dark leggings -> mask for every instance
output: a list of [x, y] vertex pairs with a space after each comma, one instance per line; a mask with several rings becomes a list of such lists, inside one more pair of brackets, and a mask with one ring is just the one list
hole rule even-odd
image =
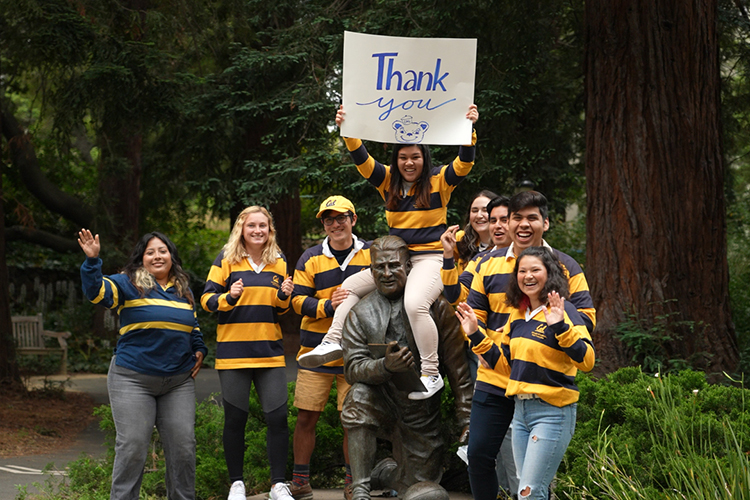
[[[243, 480], [243, 468], [245, 445], [244, 440], [245, 428], [249, 414], [224, 400], [225, 420], [224, 424], [223, 437], [225, 456], [231, 482]], [[270, 466], [271, 484], [285, 481], [286, 462], [289, 443], [289, 433], [287, 421], [287, 405], [283, 404], [282, 406], [270, 412], [264, 414], [267, 426], [267, 450]]]

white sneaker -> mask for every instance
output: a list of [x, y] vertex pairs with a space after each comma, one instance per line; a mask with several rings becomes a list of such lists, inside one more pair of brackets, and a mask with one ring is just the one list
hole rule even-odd
[[343, 358], [343, 351], [341, 345], [334, 343], [321, 343], [309, 352], [304, 354], [299, 357], [298, 362], [303, 368], [317, 368], [329, 362]]
[[431, 397], [441, 389], [444, 387], [444, 383], [443, 378], [439, 375], [422, 375], [420, 379], [427, 391], [423, 392], [417, 391], [411, 392], [407, 397], [412, 400], [423, 400]]
[[268, 496], [269, 500], [294, 500], [288, 487], [284, 482], [278, 482], [272, 486]]
[[234, 482], [231, 486], [227, 500], [245, 500], [247, 499], [244, 482], [240, 480]]

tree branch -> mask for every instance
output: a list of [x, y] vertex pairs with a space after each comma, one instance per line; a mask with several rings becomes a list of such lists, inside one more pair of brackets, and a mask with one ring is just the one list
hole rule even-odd
[[3, 135], [8, 142], [11, 160], [13, 165], [18, 168], [24, 183], [31, 193], [37, 198], [50, 210], [68, 219], [82, 227], [90, 227], [93, 220], [93, 210], [79, 199], [61, 190], [46, 177], [39, 167], [33, 144], [11, 112], [10, 101], [0, 97], [0, 117]]
[[61, 253], [78, 251], [80, 248], [76, 240], [67, 238], [44, 231], [21, 226], [12, 226], [5, 229], [5, 235], [6, 241], [14, 241], [18, 240], [25, 241], [47, 247]]

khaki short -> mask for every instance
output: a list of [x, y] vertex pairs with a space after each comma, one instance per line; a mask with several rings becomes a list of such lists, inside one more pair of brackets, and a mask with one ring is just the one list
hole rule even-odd
[[342, 410], [344, 399], [351, 386], [347, 383], [343, 374], [335, 375], [335, 374], [315, 372], [308, 370], [298, 369], [294, 399], [294, 406], [300, 409], [309, 411], [322, 412], [328, 400], [334, 378], [336, 379], [337, 395], [337, 404], [338, 412]]

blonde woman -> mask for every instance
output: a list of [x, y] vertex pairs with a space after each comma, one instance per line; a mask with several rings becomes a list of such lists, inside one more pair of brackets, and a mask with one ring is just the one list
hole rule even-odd
[[250, 206], [241, 212], [236, 220], [228, 241], [212, 265], [201, 300], [204, 310], [218, 313], [216, 366], [220, 379], [225, 417], [223, 436], [225, 454], [231, 485], [228, 500], [245, 500], [246, 496], [243, 478], [244, 432], [248, 416], [250, 387], [254, 385], [261, 403], [268, 428], [267, 447], [271, 477], [270, 500], [293, 500], [284, 481], [289, 438], [287, 423], [287, 392], [282, 334], [277, 318], [288, 311], [293, 287], [292, 278], [288, 276], [287, 262], [276, 242], [276, 232], [271, 214], [264, 207]]

